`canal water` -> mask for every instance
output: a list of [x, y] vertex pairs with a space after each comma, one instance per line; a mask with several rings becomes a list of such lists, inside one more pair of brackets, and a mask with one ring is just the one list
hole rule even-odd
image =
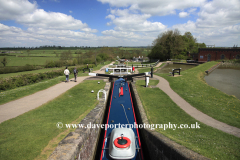
[[240, 69], [231, 69], [221, 68], [221, 65], [220, 67], [216, 69], [211, 73], [209, 75], [205, 76], [205, 79], [206, 83], [215, 88], [216, 88], [229, 95], [235, 95], [239, 100], [240, 98]]
[[172, 72], [172, 69], [176, 69], [181, 68], [181, 72], [182, 71], [195, 67], [197, 65], [182, 64], [169, 64], [163, 68], [162, 69], [157, 71], [156, 73], [167, 73]]

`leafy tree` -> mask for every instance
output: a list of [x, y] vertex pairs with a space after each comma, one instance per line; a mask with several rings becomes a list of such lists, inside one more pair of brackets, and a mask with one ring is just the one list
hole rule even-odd
[[197, 43], [199, 49], [200, 48], [206, 48], [206, 44], [204, 43]]
[[183, 59], [181, 58], [186, 58], [187, 54], [190, 53], [197, 53], [198, 47], [196, 42], [196, 38], [194, 38], [190, 32], [187, 32], [183, 35], [180, 34], [179, 30], [175, 29], [174, 31], [170, 30], [162, 33], [158, 36], [158, 38], [153, 41], [153, 46], [152, 50], [148, 55], [149, 58], [155, 59], [168, 60], [166, 59], [178, 58]]
[[65, 52], [67, 51], [61, 53], [60, 58], [60, 60], [72, 60], [72, 54], [70, 50], [69, 51]]
[[142, 55], [142, 51], [140, 50], [136, 50], [136, 52], [135, 52], [137, 56], [138, 57]]
[[[100, 55], [99, 53], [97, 57], [100, 57], [101, 60], [105, 61], [109, 58], [108, 54], [104, 53], [100, 53]], [[99, 62], [99, 61], [98, 60], [98, 62]]]
[[4, 67], [7, 65], [8, 61], [6, 57], [5, 57], [1, 59], [1, 63], [5, 66]]
[[198, 51], [198, 47], [196, 42], [197, 42], [196, 38], [194, 38], [190, 32], [185, 32], [185, 35], [184, 33], [183, 38], [185, 42], [185, 51], [187, 51], [189, 53], [197, 53]]
[[76, 58], [73, 59], [73, 64], [74, 66], [78, 64], [78, 62]]
[[76, 57], [77, 58], [77, 62], [78, 64], [82, 64], [82, 54], [81, 56], [82, 52], [80, 51], [79, 51]]
[[30, 50], [28, 48], [27, 53], [29, 57], [30, 55]]

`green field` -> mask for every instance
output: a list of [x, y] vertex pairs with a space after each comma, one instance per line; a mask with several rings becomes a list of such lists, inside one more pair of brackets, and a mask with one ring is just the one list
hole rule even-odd
[[[45, 65], [46, 61], [51, 61], [51, 60], [55, 61], [60, 59], [57, 57], [21, 57], [7, 56], [8, 61], [7, 66], [23, 66], [27, 64], [32, 65]], [[0, 58], [1, 60], [3, 56], [0, 56]], [[3, 66], [2, 62], [1, 65], [2, 66]]]
[[[47, 50], [40, 49], [36, 49], [34, 50], [30, 50], [29, 52], [26, 50], [19, 50], [15, 52], [20, 52], [18, 53], [8, 53], [11, 55], [16, 55], [29, 56], [27, 55], [34, 56], [56, 56], [56, 54], [60, 54], [59, 55], [63, 52], [66, 52], [70, 50], [64, 49], [66, 50], [62, 49], [50, 49], [52, 50], [46, 49]], [[71, 50], [72, 54], [75, 54], [76, 51], [82, 51], [80, 52], [84, 53], [88, 52], [88, 50], [80, 49], [71, 49], [70, 52]]]
[[[108, 56], [108, 60], [113, 60], [118, 56], [122, 57], [123, 56], [147, 56], [150, 51], [149, 49], [143, 48], [117, 48], [113, 47], [93, 48], [81, 48], [70, 47], [66, 48], [61, 48], [63, 49], [56, 48], [52, 48], [24, 49], [18, 49], [14, 48], [10, 49], [6, 48], [0, 50], [0, 59], [2, 59], [5, 55], [9, 61], [8, 60], [7, 66], [23, 66], [27, 64], [34, 65], [44, 65], [48, 59], [48, 61], [55, 61], [60, 59], [61, 55], [61, 53], [66, 52], [71, 52], [73, 58], [82, 57], [81, 60], [81, 65], [84, 61], [85, 64], [89, 63], [93, 63], [98, 54], [107, 54]], [[97, 58], [98, 62], [103, 62], [102, 58], [104, 57], [99, 58], [101, 55]], [[88, 62], [84, 60], [89, 59], [92, 62]], [[0, 63], [0, 67], [4, 66]], [[80, 55], [76, 54], [78, 53], [82, 53]]]
[[[26, 50], [18, 50], [12, 53], [5, 53], [8, 55], [6, 56], [8, 60], [7, 66], [23, 66], [27, 64], [34, 65], [45, 65], [46, 61], [55, 61], [60, 59], [60, 56], [62, 52], [68, 52], [69, 50], [55, 49], [57, 50], [41, 50], [38, 49], [34, 50], [30, 50], [29, 52]], [[76, 49], [74, 50], [70, 50], [72, 54], [72, 56], [73, 58], [77, 56], [78, 55], [74, 53], [80, 51], [83, 53], [89, 52], [89, 50], [84, 50]], [[1, 60], [4, 56], [3, 57], [0, 53], [0, 58]], [[0, 65], [1, 66], [3, 66], [2, 62]]]

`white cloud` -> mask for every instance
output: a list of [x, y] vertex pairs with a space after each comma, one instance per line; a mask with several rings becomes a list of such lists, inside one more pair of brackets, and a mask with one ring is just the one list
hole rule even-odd
[[121, 31], [109, 30], [105, 30], [107, 31], [103, 31], [102, 34], [104, 35], [111, 36], [119, 38], [130, 38], [128, 39], [135, 38], [140, 38], [140, 36], [135, 34], [136, 33], [130, 32]]
[[[0, 33], [1, 37], [0, 42], [0, 47], [13, 46], [17, 44], [21, 44], [21, 46], [29, 46], [29, 42], [34, 46], [44, 45], [48, 44], [52, 44], [71, 45], [78, 45], [78, 46], [82, 43], [86, 41], [93, 41], [97, 39], [97, 36], [94, 34], [86, 32], [80, 32], [68, 30], [57, 30], [53, 29], [37, 28], [28, 28], [26, 32], [20, 28], [7, 26], [0, 23]], [[69, 43], [71, 42], [75, 42], [73, 44]]]
[[112, 20], [116, 19], [115, 18], [115, 16], [111, 14], [107, 16], [106, 17], [106, 18], [110, 18]]
[[189, 16], [189, 13], [185, 12], [180, 12], [179, 15], [180, 18], [185, 18], [185, 17]]
[[[78, 20], [72, 17], [72, 16], [57, 12], [47, 12], [42, 9], [37, 9], [37, 5], [36, 2], [32, 3], [31, 3], [27, 0], [0, 0], [0, 20], [15, 20], [17, 23], [22, 24], [28, 27], [44, 28], [53, 29], [57, 29], [76, 30], [80, 30], [88, 32], [98, 32], [96, 31], [98, 30], [89, 28], [87, 24], [82, 22], [81, 20]], [[68, 11], [71, 12], [73, 11]]]
[[227, 1], [223, 0], [214, 0], [207, 3], [203, 6], [198, 14], [199, 18], [197, 20], [197, 25], [200, 27], [222, 27], [236, 24], [240, 23], [240, 1], [238, 0], [231, 0]]
[[191, 8], [187, 11], [190, 13], [194, 13], [197, 9], [198, 8]]
[[[138, 31], [145, 35], [153, 36], [153, 34], [151, 35], [146, 32], [151, 30], [153, 31], [159, 29], [159, 32], [165, 31], [167, 29], [165, 25], [160, 22], [151, 22], [146, 19], [154, 15], [162, 16], [171, 14], [175, 14], [179, 11], [181, 12], [177, 15], [181, 18], [190, 17], [193, 13], [195, 20], [190, 20], [186, 23], [182, 24], [176, 24], [169, 29], [173, 29], [178, 28], [183, 35], [185, 31], [190, 31], [196, 38], [197, 36], [199, 42], [204, 42], [208, 43], [215, 44], [214, 41], [224, 46], [232, 46], [233, 41], [239, 41], [240, 37], [239, 27], [240, 21], [240, 0], [211, 0], [213, 1], [199, 0], [194, 1], [190, 0], [185, 0], [181, 1], [175, 0], [171, 0], [167, 1], [163, 0], [134, 0], [130, 1], [126, 0], [97, 0], [103, 3], [109, 3], [111, 7], [124, 7], [119, 14], [117, 9], [114, 9], [115, 13], [112, 12], [110, 13], [116, 17], [111, 18], [111, 22], [108, 23], [116, 25], [115, 31], [123, 31], [136, 32]], [[157, 27], [156, 24], [161, 24]]]
[[13, 20], [22, 15], [24, 15], [28, 13], [32, 13], [37, 7], [37, 6], [36, 2], [32, 3], [31, 3], [27, 0], [0, 0], [0, 20]]
[[74, 19], [71, 15], [67, 15], [62, 13], [56, 12], [47, 12], [42, 9], [37, 9], [32, 13], [26, 14], [22, 16], [21, 16], [16, 20], [18, 23], [26, 25], [32, 27], [48, 28], [55, 29], [60, 29], [79, 30], [84, 30], [88, 29], [88, 31], [92, 31], [91, 30], [86, 23], [82, 23], [82, 21], [80, 20]]
[[10, 27], [6, 25], [0, 23], [0, 31], [1, 35], [0, 33], [1, 36], [6, 35], [14, 35], [23, 33], [23, 30], [19, 28], [15, 27], [11, 26], [13, 27]]
[[136, 14], [132, 13], [127, 9], [122, 10], [118, 9], [115, 10], [111, 10], [111, 14], [106, 17], [106, 18], [110, 18], [112, 21], [109, 23], [107, 24], [114, 24], [116, 25], [115, 30], [123, 31], [138, 32], [159, 32], [165, 29], [166, 27], [166, 26], [159, 22], [151, 22], [146, 20], [152, 16], [149, 14]]
[[[97, 36], [95, 33], [99, 30], [90, 28], [87, 24], [78, 19], [74, 18], [73, 16], [58, 12], [48, 12], [39, 8], [36, 2], [25, 0], [0, 0], [0, 20], [12, 20], [29, 28], [25, 30], [20, 28], [7, 26], [0, 23], [0, 46], [15, 46], [13, 45], [27, 46], [31, 45], [36, 46], [48, 44], [62, 45], [66, 46], [75, 45], [90, 45], [94, 46], [103, 45], [113, 46], [124, 45], [149, 45], [161, 33], [169, 29], [173, 29], [178, 28], [183, 35], [185, 31], [189, 31], [197, 38], [199, 42], [204, 42], [207, 44], [213, 44], [225, 46], [232, 46], [240, 41], [240, 0], [213, 0], [209, 1], [205, 0], [167, 0], [130, 0], [97, 0], [101, 2], [110, 4], [111, 8], [105, 18], [110, 21], [106, 23], [110, 28], [101, 32], [102, 36]], [[188, 22], [181, 24], [176, 24], [169, 28], [160, 21], [154, 21], [152, 17], [169, 15], [175, 13], [174, 18], [185, 18]], [[73, 13], [70, 9], [68, 13]], [[175, 19], [171, 19], [173, 22]]]
[[157, 15], [162, 16], [176, 13], [176, 10], [183, 10], [187, 8], [196, 7], [198, 7], [202, 5], [207, 0], [181, 0], [183, 1], [175, 0], [167, 0], [169, 1], [163, 0], [147, 0], [149, 1], [143, 0], [130, 0], [132, 1], [126, 0], [97, 0], [103, 3], [109, 3], [111, 6], [116, 7], [129, 7], [130, 5], [130, 9], [138, 10], [146, 14]]
[[233, 44], [237, 44], [239, 42], [240, 38], [240, 1], [236, 0], [231, 0], [227, 1], [221, 0], [213, 0], [203, 5], [200, 9], [196, 22], [190, 21], [186, 22], [188, 23], [174, 25], [172, 28], [177, 28], [183, 33], [187, 31], [189, 31], [197, 38], [199, 42], [204, 42], [207, 44], [215, 44], [218, 46], [233, 46]]
[[190, 31], [192, 34], [192, 31], [196, 31], [196, 26], [195, 22], [189, 20], [187, 23], [181, 24], [177, 24], [172, 26], [172, 29], [177, 29], [183, 34], [188, 31]]
[[60, 0], [52, 0], [50, 1], [56, 2], [60, 2]]

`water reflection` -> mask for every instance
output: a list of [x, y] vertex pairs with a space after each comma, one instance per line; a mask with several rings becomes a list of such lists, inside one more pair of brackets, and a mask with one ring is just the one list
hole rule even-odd
[[195, 67], [195, 65], [180, 64], [169, 64], [162, 69], [157, 71], [156, 73], [167, 73], [172, 72], [172, 68], [173, 69], [181, 68], [181, 72], [182, 71]]
[[216, 88], [229, 95], [235, 95], [239, 100], [240, 98], [240, 70], [238, 69], [229, 69], [218, 67], [220, 68], [215, 69], [212, 73], [207, 76], [205, 76], [205, 80], [207, 83], [208, 84], [213, 87]]

